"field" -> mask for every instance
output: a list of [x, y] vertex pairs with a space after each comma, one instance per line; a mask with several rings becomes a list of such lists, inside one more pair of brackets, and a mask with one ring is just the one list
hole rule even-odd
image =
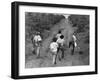
[[[87, 15], [65, 15], [69, 17], [67, 18], [63, 15], [40, 13], [32, 13], [26, 12], [25, 15], [25, 68], [32, 68], [49, 67], [53, 67], [60, 66], [58, 67], [65, 66], [74, 66], [89, 65], [89, 16]], [[49, 45], [52, 39], [57, 33], [59, 29], [61, 29], [63, 34], [65, 37], [66, 42], [66, 46], [64, 50], [65, 57], [60, 62], [57, 58], [57, 64], [55, 65], [52, 64], [52, 56], [50, 52], [48, 50]], [[32, 35], [33, 34], [37, 31], [41, 32], [41, 35], [43, 39], [42, 46], [40, 50], [40, 58], [36, 58], [36, 54], [34, 53], [32, 53], [32, 43], [31, 39]], [[77, 38], [77, 41], [78, 47], [75, 48], [75, 52], [72, 56], [68, 47], [69, 41], [71, 36], [74, 31]], [[59, 54], [61, 53], [60, 51]]]

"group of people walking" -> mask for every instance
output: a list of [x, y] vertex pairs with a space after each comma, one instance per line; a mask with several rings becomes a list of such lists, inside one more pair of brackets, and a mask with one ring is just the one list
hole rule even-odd
[[[49, 46], [49, 50], [51, 53], [53, 58], [52, 63], [54, 64], [58, 63], [56, 62], [57, 58], [58, 57], [60, 61], [64, 58], [64, 49], [66, 44], [64, 35], [63, 35], [61, 30], [59, 30], [57, 34], [53, 37], [51, 42]], [[42, 42], [42, 38], [39, 32], [37, 32], [32, 38], [33, 47], [37, 49], [35, 49], [33, 50], [37, 52], [35, 52], [37, 56], [38, 58], [40, 54], [40, 49]], [[69, 47], [68, 45], [69, 48], [72, 47], [71, 53], [73, 56], [74, 52], [74, 49], [77, 45], [76, 40], [76, 36], [73, 34], [70, 41], [69, 42]], [[62, 51], [61, 52], [61, 53], [58, 52]]]

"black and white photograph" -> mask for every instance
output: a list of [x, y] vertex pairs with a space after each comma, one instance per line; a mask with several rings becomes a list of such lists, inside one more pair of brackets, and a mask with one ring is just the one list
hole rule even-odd
[[25, 12], [25, 68], [34, 68], [47, 67], [51, 67], [72, 66], [76, 66], [89, 65], [89, 45], [89, 27], [90, 29], [89, 20], [89, 15], [85, 15], [63, 14], [59, 14], [53, 13], [55, 14], [45, 13], [39, 13], [29, 12]]
[[35, 78], [48, 77], [65, 76], [78, 75], [93, 74], [97, 74], [97, 7], [91, 6], [68, 5], [39, 3], [16, 2], [15, 2], [13, 2], [12, 5], [12, 58], [12, 78], [16, 79], [25, 78]]

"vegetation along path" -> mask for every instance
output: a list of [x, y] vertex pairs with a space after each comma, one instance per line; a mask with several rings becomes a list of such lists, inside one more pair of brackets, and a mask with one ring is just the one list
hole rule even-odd
[[[84, 61], [82, 60], [81, 59], [81, 58], [77, 51], [76, 50], [74, 55], [72, 55], [70, 53], [68, 48], [67, 46], [65, 52], [64, 53], [65, 55], [64, 60], [63, 58], [60, 62], [57, 58], [57, 64], [55, 65], [52, 64], [52, 57], [51, 53], [47, 51], [50, 43], [52, 39], [57, 33], [59, 29], [61, 29], [64, 36], [65, 36], [66, 44], [68, 46], [68, 43], [72, 34], [74, 31], [74, 30], [70, 24], [68, 20], [69, 19], [64, 18], [66, 19], [63, 19], [58, 23], [52, 27], [51, 31], [50, 29], [50, 34], [47, 39], [44, 40], [42, 44], [42, 46], [40, 52], [40, 58], [36, 58], [36, 55], [32, 54], [32, 53], [28, 56], [27, 61], [25, 64], [26, 69], [27, 68], [42, 67], [48, 67], [63, 66], [69, 66], [80, 65], [84, 65]], [[31, 45], [30, 43], [29, 45]]]

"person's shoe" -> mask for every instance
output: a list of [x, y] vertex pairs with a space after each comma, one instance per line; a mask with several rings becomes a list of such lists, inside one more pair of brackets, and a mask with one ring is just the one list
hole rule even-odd
[[62, 60], [64, 57], [64, 55], [62, 55]]
[[34, 55], [36, 54], [34, 49], [32, 52]]
[[59, 61], [61, 61], [61, 58], [59, 58]]
[[39, 56], [36, 57], [37, 59], [41, 57]]
[[54, 65], [56, 65], [56, 62], [54, 62]]
[[74, 53], [70, 53], [73, 55], [74, 55]]

